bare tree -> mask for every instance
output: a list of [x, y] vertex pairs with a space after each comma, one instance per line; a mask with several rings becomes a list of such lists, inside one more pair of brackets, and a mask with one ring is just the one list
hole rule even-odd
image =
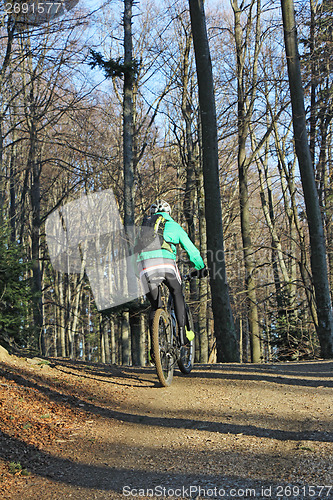
[[194, 45], [199, 92], [200, 111], [202, 130], [203, 164], [207, 242], [208, 263], [212, 296], [212, 303], [214, 318], [214, 326], [217, 343], [217, 359], [224, 362], [239, 361], [239, 350], [231, 307], [227, 282], [224, 251], [218, 158], [217, 126], [212, 67], [206, 25], [204, 6], [203, 0], [189, 0], [192, 31]]
[[292, 105], [293, 122], [295, 145], [302, 181], [310, 239], [312, 277], [315, 289], [318, 321], [317, 332], [321, 347], [321, 353], [324, 358], [333, 358], [333, 324], [332, 307], [328, 280], [324, 231], [323, 226], [311, 155], [307, 135], [303, 92], [294, 11], [294, 0], [281, 0], [285, 43], [290, 89]]
[[[234, 14], [234, 22], [237, 67], [238, 143], [239, 196], [244, 259], [246, 275], [245, 279], [248, 302], [248, 311], [251, 340], [251, 356], [252, 362], [261, 362], [260, 333], [256, 293], [254, 253], [251, 236], [248, 184], [248, 171], [250, 163], [246, 153], [246, 144], [255, 101], [255, 95], [257, 83], [257, 75], [258, 57], [260, 49], [260, 1], [251, 1], [248, 9], [246, 25], [244, 32], [241, 23], [242, 10], [238, 5], [237, 0], [232, 0], [232, 6]], [[252, 72], [251, 82], [247, 85], [246, 80], [246, 65], [253, 25], [255, 26], [255, 44], [253, 58], [251, 62]], [[257, 5], [255, 23], [253, 23], [253, 9]]]

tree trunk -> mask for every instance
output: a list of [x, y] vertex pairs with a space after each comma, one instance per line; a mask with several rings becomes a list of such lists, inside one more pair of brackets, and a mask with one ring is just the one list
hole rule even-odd
[[148, 328], [146, 317], [144, 314], [140, 314], [140, 348], [139, 353], [140, 359], [139, 357], [140, 366], [146, 366], [146, 341], [147, 337], [146, 333]]
[[62, 276], [59, 272], [56, 271], [55, 282], [56, 289], [58, 297], [58, 307], [57, 305], [59, 322], [58, 325], [58, 348], [59, 356], [66, 358], [66, 342], [65, 319], [65, 303]]
[[111, 358], [111, 362], [112, 364], [116, 364], [117, 360], [116, 352], [116, 348], [115, 329], [114, 319], [112, 316], [110, 319], [110, 344]]
[[138, 313], [134, 314], [132, 313], [130, 316], [130, 320], [131, 338], [132, 342], [131, 343], [132, 361], [132, 365], [135, 366], [140, 366], [140, 335], [141, 331], [140, 326], [140, 316]]
[[104, 364], [106, 363], [105, 335], [105, 326], [104, 322], [102, 318], [100, 318], [99, 325], [99, 330], [100, 350], [100, 362]]
[[84, 325], [82, 325], [81, 332], [81, 350], [82, 354], [81, 358], [83, 362], [84, 361], [86, 360], [86, 349], [85, 340], [84, 329]]
[[284, 33], [292, 107], [295, 147], [299, 165], [304, 195], [310, 237], [312, 278], [315, 290], [318, 321], [317, 332], [321, 348], [321, 355], [325, 358], [333, 358], [333, 325], [332, 308], [328, 281], [324, 233], [319, 202], [307, 134], [303, 92], [294, 13], [294, 5], [293, 0], [281, 0], [283, 19]]
[[[123, 18], [124, 30], [124, 75], [123, 98], [123, 161], [124, 183], [124, 223], [127, 240], [129, 243], [133, 238], [134, 214], [134, 209], [135, 205], [134, 200], [134, 160], [133, 156], [134, 136], [134, 105], [133, 101], [134, 93], [134, 77], [135, 73], [133, 57], [132, 22], [132, 16], [133, 0], [124, 0], [124, 14]], [[132, 346], [138, 346], [137, 337], [138, 331], [136, 318], [130, 310], [129, 326], [131, 331]], [[133, 274], [131, 269], [127, 269], [127, 282], [128, 292], [130, 295], [135, 294], [137, 283], [132, 279]], [[126, 359], [130, 359], [130, 352], [122, 352]], [[135, 353], [135, 365], [140, 353]], [[122, 348], [126, 348], [126, 341]]]
[[[251, 344], [251, 358], [252, 362], [257, 363], [261, 361], [260, 335], [256, 291], [254, 252], [252, 244], [248, 188], [248, 177], [249, 161], [246, 155], [246, 143], [250, 130], [250, 122], [254, 100], [254, 95], [245, 91], [246, 87], [244, 67], [247, 47], [246, 46], [249, 42], [248, 32], [252, 24], [252, 11], [250, 10], [247, 22], [245, 37], [245, 42], [243, 39], [243, 33], [241, 25], [241, 16], [242, 12], [236, 0], [232, 2], [234, 14], [235, 26], [235, 38], [237, 61], [238, 131], [238, 160], [240, 215], [245, 269], [245, 281]], [[256, 85], [256, 72], [257, 58], [253, 60], [252, 88], [252, 92]], [[257, 19], [257, 28], [256, 33], [258, 36], [259, 26], [259, 19]], [[246, 100], [249, 99], [249, 109], [246, 111]], [[258, 55], [258, 48], [255, 46], [255, 55]]]
[[[34, 323], [40, 342], [40, 348], [42, 355], [46, 354], [45, 338], [44, 334], [43, 325], [42, 291], [42, 278], [40, 264], [40, 169], [35, 156], [35, 143], [31, 144], [32, 155], [31, 176], [32, 174], [31, 197], [31, 206], [32, 210], [31, 219], [32, 224], [31, 231], [31, 248], [32, 262], [33, 284], [33, 311]], [[37, 138], [32, 137], [33, 143]]]
[[[81, 245], [82, 251], [82, 258], [80, 275], [75, 276], [74, 284], [75, 282], [74, 291], [74, 298], [73, 300], [74, 304], [70, 304], [71, 311], [71, 315], [70, 330], [71, 330], [73, 339], [75, 339], [74, 345], [76, 346], [79, 342], [79, 336], [78, 325], [80, 314], [80, 306], [82, 303], [82, 287], [83, 283], [86, 264], [86, 258], [87, 252], [84, 246], [85, 245]], [[75, 359], [78, 354], [78, 348], [74, 347]]]
[[121, 330], [122, 350], [121, 348], [122, 354], [122, 361], [121, 361], [123, 365], [129, 365], [130, 363], [130, 354], [131, 350], [130, 345], [130, 328], [129, 313], [128, 311], [124, 311], [122, 315]]
[[124, 64], [125, 68], [124, 73], [123, 100], [123, 159], [124, 181], [124, 220], [125, 228], [134, 225], [134, 179], [133, 156], [133, 81], [134, 73], [132, 68], [133, 60], [132, 33], [132, 12], [133, 0], [124, 0], [124, 15], [123, 19], [124, 27]]
[[227, 282], [224, 251], [220, 189], [218, 154], [217, 127], [212, 67], [209, 48], [203, 0], [189, 0], [191, 23], [195, 54], [199, 93], [200, 112], [202, 131], [204, 184], [205, 196], [205, 204], [208, 257], [208, 265], [210, 272], [210, 280], [215, 333], [217, 344], [217, 360], [225, 362], [239, 361], [239, 353]]
[[[325, 203], [328, 208], [329, 215], [326, 219], [326, 230], [328, 249], [328, 256], [329, 276], [329, 280], [330, 288], [333, 288], [333, 235], [332, 212], [332, 206], [329, 202], [329, 200], [326, 200]], [[333, 134], [333, 130], [332, 130], [328, 139], [328, 157], [332, 159], [333, 150], [332, 146]], [[331, 179], [333, 178], [333, 167], [332, 162], [329, 162], [328, 167], [329, 171], [328, 172], [328, 178]], [[326, 196], [328, 198], [330, 192], [328, 189]]]
[[[16, 201], [17, 195], [16, 191], [17, 175], [16, 166], [15, 164], [17, 151], [16, 144], [11, 145], [10, 166], [10, 203], [9, 214], [11, 230], [11, 241], [16, 243], [17, 229], [16, 224], [17, 210]], [[16, 133], [14, 131], [13, 136], [15, 141], [16, 137]]]
[[239, 194], [240, 204], [241, 226], [243, 249], [245, 268], [245, 282], [247, 294], [248, 311], [251, 345], [251, 361], [258, 364], [261, 360], [260, 337], [258, 313], [256, 291], [254, 253], [251, 236], [251, 229], [248, 190], [248, 166], [246, 161], [245, 146], [245, 131], [242, 126], [239, 135], [238, 166], [239, 174]]
[[[198, 324], [198, 330], [200, 347], [199, 362], [204, 363], [208, 363], [209, 351], [209, 340], [207, 328], [207, 317], [208, 311], [207, 307], [208, 301], [208, 285], [207, 280], [201, 279], [199, 283], [199, 301]], [[206, 236], [206, 225], [204, 205], [204, 193], [202, 172], [198, 172], [197, 179], [198, 214], [199, 218], [200, 251], [202, 255], [206, 255], [207, 251]]]

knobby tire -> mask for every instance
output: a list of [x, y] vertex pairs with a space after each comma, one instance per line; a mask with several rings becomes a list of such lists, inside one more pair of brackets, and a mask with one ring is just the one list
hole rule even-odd
[[172, 383], [174, 368], [174, 361], [170, 351], [172, 339], [172, 328], [170, 315], [163, 309], [157, 309], [154, 316], [152, 330], [152, 348], [157, 375], [160, 382], [163, 387], [168, 387]]
[[[189, 374], [193, 367], [195, 352], [195, 340], [193, 339], [188, 345], [187, 347], [181, 347], [180, 357], [178, 360], [178, 366], [180, 370], [183, 374]], [[187, 326], [190, 330], [194, 331], [194, 325], [192, 315], [186, 303]]]

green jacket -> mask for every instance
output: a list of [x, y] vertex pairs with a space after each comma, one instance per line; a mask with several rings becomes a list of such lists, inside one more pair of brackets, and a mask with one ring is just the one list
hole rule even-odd
[[175, 245], [180, 244], [183, 249], [187, 252], [191, 264], [198, 270], [203, 269], [205, 265], [199, 251], [192, 242], [187, 234], [179, 224], [175, 222], [169, 214], [165, 212], [159, 212], [166, 220], [163, 235], [166, 242], [171, 244], [172, 253], [166, 249], [162, 249], [153, 251], [143, 252], [138, 255], [137, 262], [153, 258], [169, 258], [176, 260], [177, 254], [177, 250]]

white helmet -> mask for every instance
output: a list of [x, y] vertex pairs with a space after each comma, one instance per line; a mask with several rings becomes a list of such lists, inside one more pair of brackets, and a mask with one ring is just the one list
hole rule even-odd
[[166, 201], [162, 200], [156, 200], [156, 202], [152, 204], [149, 210], [150, 214], [151, 215], [152, 215], [158, 212], [165, 212], [169, 214], [171, 214], [171, 208], [169, 204]]

